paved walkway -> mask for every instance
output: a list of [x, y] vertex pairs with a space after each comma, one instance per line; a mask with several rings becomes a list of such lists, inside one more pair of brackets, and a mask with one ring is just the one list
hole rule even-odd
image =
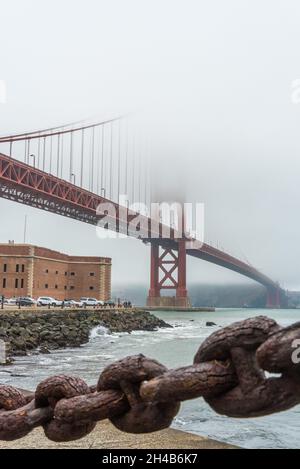
[[62, 443], [56, 443], [49, 440], [43, 435], [43, 430], [39, 428], [34, 430], [26, 437], [13, 442], [6, 442], [0, 441], [0, 449], [64, 449], [68, 448], [73, 449], [129, 449], [134, 448], [157, 449], [233, 449], [236, 447], [204, 437], [172, 429], [168, 429], [150, 434], [136, 435], [121, 432], [116, 429], [108, 420], [98, 423], [94, 431], [83, 439], [72, 442]]

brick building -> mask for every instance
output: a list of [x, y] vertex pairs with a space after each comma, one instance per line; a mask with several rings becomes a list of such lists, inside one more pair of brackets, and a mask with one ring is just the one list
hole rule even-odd
[[7, 243], [9, 244], [0, 244], [0, 291], [6, 298], [22, 296], [29, 296], [35, 298], [42, 296], [50, 296], [60, 300], [72, 298], [77, 300], [81, 297], [93, 297], [104, 301], [110, 299], [111, 293], [111, 259], [104, 257], [71, 256], [45, 248], [26, 244]]

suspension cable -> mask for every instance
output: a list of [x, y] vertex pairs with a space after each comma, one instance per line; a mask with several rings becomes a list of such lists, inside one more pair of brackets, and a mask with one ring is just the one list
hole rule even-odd
[[[103, 125], [108, 123], [112, 123], [121, 119], [126, 116], [118, 116], [118, 117], [99, 122], [79, 127], [64, 130], [54, 131], [54, 132], [47, 129], [46, 131], [41, 131], [38, 133], [31, 133], [15, 135], [0, 138], [0, 143], [8, 143], [12, 141], [20, 141], [24, 140], [37, 139], [41, 137], [48, 137], [55, 136], [59, 134], [65, 134], [78, 132], [82, 130], [89, 129]], [[70, 126], [72, 124], [67, 124], [63, 127], [59, 127], [59, 129]]]

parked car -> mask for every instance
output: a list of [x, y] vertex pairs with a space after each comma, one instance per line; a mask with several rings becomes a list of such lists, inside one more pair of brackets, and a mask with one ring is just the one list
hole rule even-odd
[[6, 299], [4, 300], [4, 304], [11, 305], [16, 305], [16, 298], [9, 298], [11, 299]]
[[82, 307], [83, 305], [81, 301], [76, 301], [71, 299], [67, 299], [65, 300], [64, 301], [64, 306], [67, 307]]
[[80, 297], [80, 301], [83, 307], [84, 306], [91, 306], [95, 307], [99, 305], [99, 301], [98, 300], [94, 298], [82, 297], [81, 299]]
[[54, 299], [55, 298], [49, 297], [39, 297], [37, 300], [37, 305], [40, 306], [46, 306], [50, 305], [55, 307], [56, 306], [60, 306], [62, 305], [62, 301]]
[[22, 306], [31, 306], [35, 305], [35, 301], [32, 298], [28, 297], [20, 297], [16, 299], [16, 304]]
[[37, 304], [37, 300], [34, 299], [34, 298], [27, 296], [28, 297], [23, 297], [29, 299], [30, 300], [35, 304]]

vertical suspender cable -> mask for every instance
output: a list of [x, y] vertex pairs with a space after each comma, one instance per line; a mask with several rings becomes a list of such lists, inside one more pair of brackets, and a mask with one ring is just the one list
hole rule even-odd
[[138, 153], [138, 202], [140, 205], [141, 201], [141, 182], [142, 184], [141, 177], [141, 170], [142, 166], [141, 161], [141, 143], [140, 146]]
[[49, 168], [49, 172], [51, 175], [52, 165], [52, 160], [53, 144], [52, 137], [50, 137], [50, 157]]
[[152, 170], [151, 151], [151, 147], [150, 142], [147, 138], [146, 160], [147, 162], [146, 169], [147, 167], [147, 172], [146, 181], [147, 181], [145, 197], [146, 201], [146, 206], [148, 203], [148, 208], [150, 212], [151, 208], [151, 192], [150, 194], [151, 188]]
[[101, 187], [100, 182], [102, 179], [101, 175], [103, 170], [102, 165], [102, 129], [100, 125], [99, 129], [99, 133], [98, 150], [98, 158], [97, 177], [97, 186], [96, 184], [97, 194], [101, 194]]
[[101, 128], [99, 128], [98, 139], [98, 145], [97, 156], [96, 163], [97, 161], [96, 170], [96, 193], [99, 194], [99, 185], [100, 175], [101, 157]]
[[110, 157], [109, 176], [109, 186], [110, 198], [112, 201], [112, 195], [113, 197], [112, 190], [113, 192], [112, 183], [112, 178], [113, 160], [113, 124], [111, 121], [111, 130], [110, 149]]
[[135, 202], [135, 166], [135, 139], [133, 139], [132, 150], [132, 204], [136, 203]]
[[125, 153], [125, 175], [124, 188], [124, 192], [127, 197], [129, 195], [127, 194], [128, 188], [128, 122], [127, 120], [126, 127], [126, 134]]
[[30, 147], [30, 139], [28, 139], [27, 150], [27, 164], [29, 164]]
[[70, 159], [69, 178], [70, 182], [72, 182], [73, 166], [73, 132], [71, 132], [70, 135]]
[[93, 193], [94, 183], [94, 155], [95, 137], [95, 127], [92, 128], [91, 141], [91, 190]]
[[13, 141], [10, 141], [10, 158], [12, 155], [12, 151]]
[[118, 170], [117, 179], [117, 201], [119, 204], [120, 194], [120, 186], [121, 168], [121, 120], [119, 120], [119, 126], [118, 145]]
[[92, 141], [91, 134], [90, 132], [89, 139], [89, 154], [88, 159], [89, 157], [88, 163], [89, 161], [88, 172], [88, 179], [89, 177], [88, 184], [88, 189], [91, 190], [91, 151]]
[[[98, 145], [98, 149], [97, 156], [98, 154], [97, 161], [97, 176], [96, 187], [96, 191], [98, 195], [101, 195], [102, 185], [103, 162], [103, 131], [102, 126], [99, 126]], [[100, 184], [101, 181], [101, 186]]]
[[42, 168], [44, 172], [45, 170], [45, 163], [46, 147], [46, 137], [44, 137], [43, 142], [43, 163]]
[[146, 207], [147, 205], [147, 193], [149, 168], [148, 165], [149, 161], [148, 156], [148, 149], [147, 145], [145, 150], [144, 169], [144, 202]]
[[82, 130], [81, 141], [81, 160], [80, 177], [80, 185], [82, 188], [83, 184], [83, 172], [84, 154], [84, 129]]
[[149, 170], [148, 187], [148, 195], [149, 205], [149, 209], [151, 212], [152, 194], [152, 173], [151, 156], [151, 151], [150, 149], [149, 158]]
[[104, 125], [102, 125], [102, 143], [101, 160], [101, 183], [100, 192], [102, 196], [102, 190], [104, 189], [105, 192], [104, 184], [105, 180], [104, 179], [104, 134]]
[[56, 176], [59, 177], [59, 171], [60, 155], [60, 134], [58, 134], [57, 145], [57, 161]]
[[63, 164], [64, 160], [63, 156], [64, 150], [64, 134], [62, 134], [61, 137], [61, 157], [60, 174], [60, 178], [62, 178], [63, 174]]
[[38, 142], [38, 155], [37, 162], [37, 166], [39, 169], [40, 161], [40, 154], [41, 144], [41, 140], [39, 137]]

